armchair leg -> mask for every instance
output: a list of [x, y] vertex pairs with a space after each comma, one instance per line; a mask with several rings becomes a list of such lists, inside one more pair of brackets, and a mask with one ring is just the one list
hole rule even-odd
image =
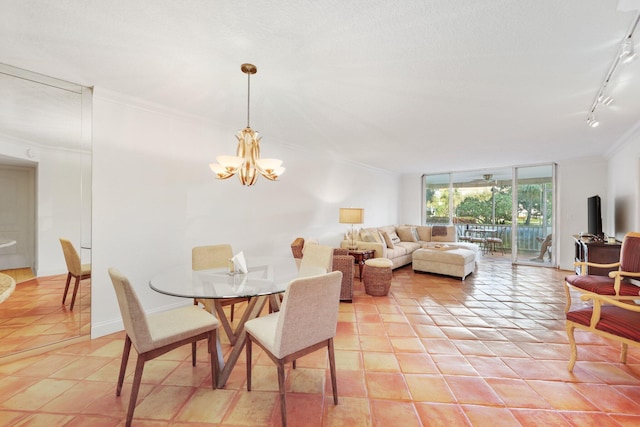
[[577, 358], [577, 348], [575, 339], [574, 335], [574, 331], [575, 327], [569, 321], [566, 326], [567, 333], [570, 346], [570, 359], [568, 367], [568, 372], [572, 372], [576, 362]]

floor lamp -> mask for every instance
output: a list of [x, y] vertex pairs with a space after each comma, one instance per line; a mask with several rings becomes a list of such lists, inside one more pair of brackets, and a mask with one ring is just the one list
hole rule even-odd
[[364, 208], [340, 208], [339, 213], [339, 222], [346, 224], [351, 224], [351, 231], [349, 245], [349, 249], [356, 249], [354, 234], [354, 224], [362, 224], [364, 221]]

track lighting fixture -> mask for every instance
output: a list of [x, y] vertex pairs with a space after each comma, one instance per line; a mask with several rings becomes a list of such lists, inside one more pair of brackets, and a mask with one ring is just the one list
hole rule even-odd
[[635, 29], [640, 21], [640, 12], [633, 23], [628, 33], [622, 41], [613, 62], [600, 87], [588, 112], [587, 119], [587, 125], [594, 128], [598, 126], [599, 122], [595, 118], [595, 112], [600, 104], [609, 105], [613, 102], [613, 97], [604, 94], [607, 92], [607, 87], [610, 83], [617, 69], [620, 64], [627, 64], [634, 60], [636, 56], [633, 37]]

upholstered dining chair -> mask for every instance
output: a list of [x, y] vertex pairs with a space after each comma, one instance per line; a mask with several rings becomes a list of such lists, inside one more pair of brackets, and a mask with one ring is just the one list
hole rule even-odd
[[[192, 269], [196, 271], [200, 270], [218, 268], [226, 268], [230, 259], [234, 256], [231, 245], [227, 244], [220, 244], [218, 245], [213, 245], [199, 246], [192, 248]], [[250, 300], [248, 298], [231, 298], [218, 301], [221, 306], [230, 306], [230, 319], [232, 323], [234, 319], [234, 310], [235, 304]], [[215, 308], [213, 302], [209, 299], [196, 299], [196, 303], [202, 303], [205, 309], [215, 315]]]
[[72, 277], [75, 279], [73, 293], [70, 305], [70, 310], [73, 310], [80, 282], [80, 281], [91, 277], [91, 264], [81, 264], [80, 257], [72, 243], [68, 239], [60, 238], [60, 240], [68, 272], [62, 302], [64, 306]]
[[286, 427], [286, 405], [284, 364], [292, 362], [295, 369], [295, 360], [305, 355], [326, 347], [328, 354], [333, 394], [334, 404], [338, 405], [337, 385], [333, 339], [336, 333], [342, 272], [336, 271], [322, 275], [294, 279], [287, 288], [280, 311], [248, 321], [245, 325], [246, 337], [246, 353], [247, 391], [251, 389], [252, 343], [256, 343], [277, 366], [282, 425]]
[[[565, 276], [565, 289], [567, 301], [564, 312], [569, 312], [571, 305], [571, 295], [570, 290], [576, 290], [582, 293], [603, 295], [631, 303], [635, 300], [640, 298], [640, 288], [629, 281], [640, 279], [640, 232], [628, 232], [623, 239], [620, 252], [620, 259], [617, 263], [601, 264], [584, 261], [578, 261], [573, 264], [580, 269], [581, 274]], [[617, 270], [611, 271], [608, 276], [586, 274], [587, 267], [610, 268], [617, 268]]]
[[187, 306], [163, 312], [146, 315], [134, 289], [127, 278], [114, 268], [109, 268], [109, 273], [117, 298], [126, 334], [122, 359], [117, 383], [116, 396], [120, 396], [123, 384], [131, 346], [135, 348], [138, 354], [130, 399], [126, 419], [126, 426], [130, 426], [132, 421], [145, 362], [155, 358], [183, 345], [192, 343], [192, 366], [196, 365], [196, 342], [207, 338], [210, 355], [212, 388], [216, 389], [216, 381], [219, 370], [218, 359], [216, 353], [217, 330], [219, 323], [215, 316], [195, 306]]
[[302, 259], [300, 265], [298, 277], [304, 277], [323, 274], [332, 271], [334, 248], [328, 246], [316, 244], [308, 244], [304, 247]]
[[[345, 248], [334, 248], [333, 252], [332, 267], [332, 271], [339, 271], [343, 272], [340, 300], [351, 302], [353, 297], [353, 291], [355, 267], [354, 259], [353, 255], [349, 255], [349, 249]], [[298, 237], [291, 243], [291, 248], [293, 256], [299, 269], [303, 255], [303, 250], [305, 241], [304, 238]]]

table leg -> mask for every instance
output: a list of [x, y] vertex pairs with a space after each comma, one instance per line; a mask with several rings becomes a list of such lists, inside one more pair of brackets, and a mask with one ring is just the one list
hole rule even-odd
[[235, 332], [236, 340], [235, 344], [227, 360], [220, 365], [221, 369], [217, 379], [218, 388], [224, 387], [236, 363], [244, 348], [246, 341], [246, 332], [243, 325], [249, 320], [258, 317], [262, 311], [269, 297], [264, 295], [263, 296], [253, 297], [249, 302], [245, 312]]

